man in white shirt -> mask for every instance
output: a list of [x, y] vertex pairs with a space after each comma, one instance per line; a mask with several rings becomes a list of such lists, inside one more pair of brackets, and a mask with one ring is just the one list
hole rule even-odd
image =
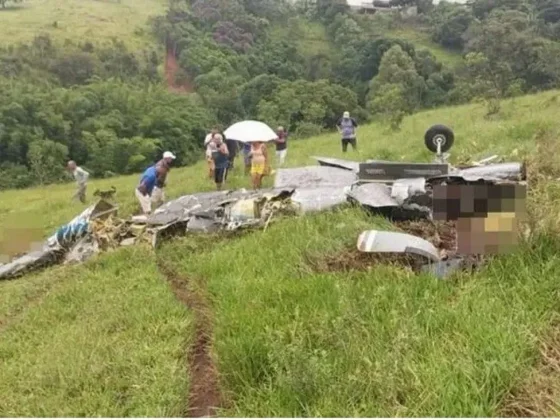
[[67, 165], [67, 171], [71, 172], [77, 184], [77, 190], [72, 199], [79, 199], [81, 203], [86, 203], [86, 196], [87, 182], [89, 178], [89, 173], [80, 167], [76, 165], [76, 161], [69, 161]]
[[206, 159], [208, 164], [208, 170], [209, 170], [208, 174], [209, 178], [214, 178], [214, 162], [212, 157], [215, 150], [215, 142], [212, 141], [214, 136], [220, 132], [215, 126], [211, 131], [206, 137], [204, 142]]

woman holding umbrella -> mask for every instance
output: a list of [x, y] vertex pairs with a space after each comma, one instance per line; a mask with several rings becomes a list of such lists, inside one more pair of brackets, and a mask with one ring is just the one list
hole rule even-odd
[[[250, 170], [253, 186], [256, 190], [262, 186], [262, 178], [269, 174], [270, 170], [266, 143], [278, 140], [278, 135], [268, 126], [263, 122], [251, 120], [246, 120], [234, 124], [227, 129], [224, 133], [226, 138], [239, 141], [245, 144], [248, 152], [246, 156], [250, 159], [251, 166]], [[246, 164], [250, 162], [246, 158]]]

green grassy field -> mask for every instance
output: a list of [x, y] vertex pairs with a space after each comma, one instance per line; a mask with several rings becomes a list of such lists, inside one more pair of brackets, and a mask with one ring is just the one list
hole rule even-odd
[[152, 41], [148, 25], [148, 18], [164, 13], [166, 6], [166, 0], [23, 0], [23, 4], [8, 4], [8, 8], [4, 10], [0, 9], [0, 26], [2, 33], [0, 44], [8, 45], [20, 42], [29, 42], [39, 34], [48, 34], [56, 41], [74, 40], [96, 42], [109, 41], [113, 38], [123, 41], [131, 48], [140, 49]]
[[[386, 221], [350, 208], [276, 222], [267, 229], [228, 239], [189, 237], [168, 243], [156, 253], [141, 246], [98, 256], [82, 266], [58, 267], [12, 281], [0, 282], [0, 413], [7, 416], [180, 416], [186, 412], [194, 384], [200, 381], [189, 367], [188, 352], [206, 327], [222, 400], [220, 415], [236, 416], [496, 416], [525, 398], [533, 402], [531, 392], [550, 379], [539, 353], [557, 326], [560, 241], [556, 238], [560, 190], [552, 180], [538, 184], [531, 208], [540, 223], [540, 231], [513, 254], [494, 258], [476, 275], [461, 274], [446, 282], [424, 275], [416, 275], [399, 266], [373, 265], [369, 270], [319, 271], [313, 261], [345, 254], [362, 230], [388, 225]], [[401, 132], [393, 133], [381, 124], [359, 127], [359, 153], [349, 152], [347, 158], [430, 159], [422, 140], [425, 129], [436, 122], [450, 125], [456, 133], [452, 162], [498, 153], [512, 159], [536, 156], [544, 174], [560, 178], [554, 155], [560, 126], [557, 119], [560, 95], [557, 91], [503, 102], [501, 113], [487, 120], [484, 104], [427, 111], [405, 119]], [[72, 184], [0, 193], [0, 234], [4, 241], [30, 225], [45, 237], [85, 207], [71, 202]], [[289, 166], [313, 165], [312, 155], [342, 157], [337, 134], [290, 142], [288, 161]], [[202, 162], [192, 167], [173, 170], [169, 179], [169, 198], [213, 188]], [[204, 323], [199, 306], [188, 310], [178, 299], [177, 285], [170, 288], [155, 261], [159, 260], [173, 269], [204, 302]], [[90, 189], [115, 185], [123, 217], [137, 210], [133, 194], [138, 176], [91, 181]], [[533, 410], [544, 416], [558, 414], [558, 387]], [[249, 187], [249, 181], [237, 168], [229, 187]], [[529, 385], [523, 380], [530, 374], [533, 379]]]
[[454, 67], [462, 61], [462, 56], [458, 53], [445, 48], [444, 48], [431, 40], [429, 34], [421, 31], [410, 28], [403, 28], [389, 31], [387, 35], [398, 39], [402, 39], [411, 42], [418, 49], [428, 49], [441, 63], [450, 67]]

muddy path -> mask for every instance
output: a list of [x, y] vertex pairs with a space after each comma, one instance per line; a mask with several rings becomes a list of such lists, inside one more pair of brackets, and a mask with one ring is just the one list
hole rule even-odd
[[181, 275], [162, 259], [158, 257], [157, 262], [160, 272], [166, 277], [171, 289], [178, 300], [189, 308], [195, 316], [195, 337], [186, 350], [188, 363], [187, 370], [190, 380], [189, 392], [185, 402], [185, 406], [182, 415], [188, 417], [206, 417], [215, 416], [218, 408], [222, 405], [222, 398], [219, 386], [218, 372], [212, 356], [212, 344], [213, 332], [212, 311], [206, 294], [204, 281], [191, 279]]

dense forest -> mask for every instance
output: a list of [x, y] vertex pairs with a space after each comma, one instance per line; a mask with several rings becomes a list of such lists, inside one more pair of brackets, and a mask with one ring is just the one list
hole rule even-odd
[[[326, 0], [289, 2], [285, 0], [170, 0], [167, 13], [151, 20], [154, 43], [141, 51], [131, 51], [120, 41], [99, 45], [87, 39], [56, 44], [46, 35], [38, 34], [32, 43], [13, 45], [0, 50], [0, 189], [20, 188], [64, 180], [64, 161], [70, 157], [99, 177], [138, 172], [152, 162], [164, 148], [176, 152], [180, 166], [192, 163], [202, 156], [202, 138], [213, 124], [225, 126], [239, 119], [256, 118], [273, 125], [285, 125], [294, 136], [305, 137], [332, 128], [343, 111], [348, 110], [362, 122], [378, 118], [397, 131], [404, 116], [417, 110], [478, 100], [487, 101], [489, 115], [499, 113], [499, 98], [558, 87], [560, 74], [560, 0], [474, 0], [467, 5], [442, 2], [435, 6], [428, 0], [393, 0], [394, 9], [372, 15], [354, 14], [344, 1]], [[390, 35], [395, 27], [427, 32], [433, 41], [461, 58], [456, 65], [443, 64], [429, 50]], [[323, 29], [326, 45], [315, 49], [302, 42], [309, 27]], [[411, 6], [416, 6], [418, 14], [403, 13]], [[158, 70], [164, 61], [166, 72]]]

